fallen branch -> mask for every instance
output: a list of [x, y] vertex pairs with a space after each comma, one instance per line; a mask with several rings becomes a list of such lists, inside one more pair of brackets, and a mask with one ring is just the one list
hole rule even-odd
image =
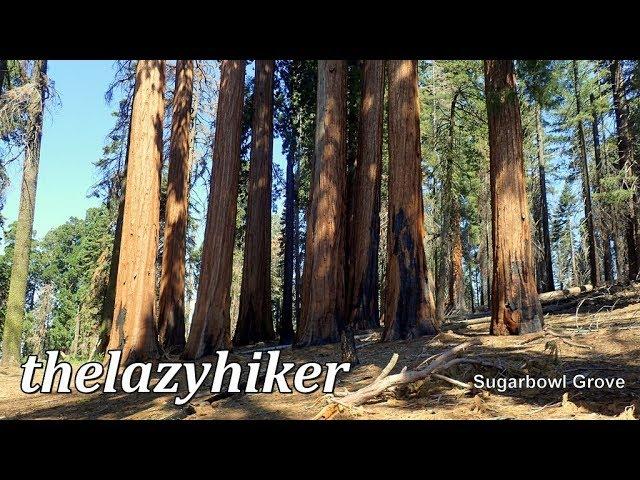
[[553, 406], [560, 406], [563, 404], [560, 402], [551, 402], [546, 404], [541, 407], [534, 409], [533, 409], [527, 414], [530, 415], [531, 415], [539, 412], [543, 410], [548, 407]]
[[[418, 370], [408, 370], [405, 366], [400, 373], [377, 379], [371, 384], [345, 396], [340, 399], [340, 406], [345, 407], [357, 407], [375, 398], [387, 389], [400, 385], [408, 384], [425, 379], [438, 370], [447, 368], [458, 362], [453, 358], [472, 345], [476, 345], [482, 342], [478, 339], [474, 339], [458, 345], [438, 355], [426, 368]], [[337, 412], [335, 402], [326, 406], [315, 418], [329, 418]], [[395, 364], [393, 358], [387, 367]], [[387, 370], [386, 367], [383, 372]]]
[[570, 340], [571, 336], [558, 333], [551, 330], [546, 330], [546, 333], [552, 336], [559, 338], [564, 343], [568, 345], [580, 348], [588, 349], [591, 350], [592, 348], [591, 346], [574, 342]]
[[471, 383], [465, 383], [455, 379], [436, 373], [432, 373], [431, 376], [442, 380], [447, 382], [451, 384], [465, 389], [470, 390], [474, 387]]
[[391, 371], [395, 366], [399, 357], [397, 353], [394, 353], [390, 361], [380, 374], [374, 381], [375, 382], [379, 381], [388, 376]]
[[577, 342], [573, 342], [564, 338], [561, 338], [562, 342], [568, 345], [580, 348], [589, 349], [590, 351], [593, 347], [588, 345], [576, 343]]
[[554, 331], [550, 329], [546, 329], [544, 334], [548, 334], [554, 337], [561, 338], [571, 338], [571, 335], [567, 335], [557, 332]]
[[546, 332], [540, 332], [535, 334], [529, 338], [518, 344], [518, 346], [522, 346], [543, 338], [546, 334]]
[[369, 341], [359, 344], [356, 345], [356, 350], [369, 346], [375, 344], [379, 343], [378, 340], [371, 340], [373, 341]]
[[246, 355], [251, 355], [256, 352], [264, 352], [269, 351], [282, 350], [290, 348], [292, 348], [292, 344], [287, 344], [283, 345], [276, 345], [264, 347], [257, 348], [249, 350], [241, 351], [236, 352], [239, 354]]

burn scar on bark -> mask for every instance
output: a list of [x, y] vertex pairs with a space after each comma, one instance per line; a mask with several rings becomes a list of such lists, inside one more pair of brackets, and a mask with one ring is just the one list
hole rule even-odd
[[515, 335], [540, 331], [542, 328], [541, 321], [535, 306], [531, 304], [528, 293], [524, 287], [525, 283], [524, 279], [522, 262], [518, 261], [511, 261], [511, 278], [517, 278], [519, 287], [514, 291], [510, 291], [510, 297], [505, 305], [504, 324], [508, 332]]
[[125, 341], [124, 330], [124, 326], [126, 318], [126, 307], [122, 307], [119, 312], [116, 321], [116, 325], [118, 333], [119, 342], [119, 346], [122, 347]]
[[418, 277], [417, 258], [414, 251], [415, 244], [409, 229], [409, 224], [402, 207], [393, 218], [393, 231], [397, 240], [394, 246], [394, 252], [397, 256], [399, 271], [399, 285], [400, 297], [397, 306], [395, 322], [401, 338], [411, 338], [415, 336], [413, 331], [416, 325], [420, 303], [421, 285]]
[[509, 301], [505, 306], [506, 308], [504, 318], [504, 323], [506, 327], [508, 332], [512, 334], [517, 334], [519, 324], [521, 319], [521, 315], [518, 306], [513, 303], [513, 301]]

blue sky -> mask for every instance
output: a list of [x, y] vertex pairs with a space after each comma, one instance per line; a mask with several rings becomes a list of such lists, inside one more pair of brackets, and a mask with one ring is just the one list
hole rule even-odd
[[[114, 120], [110, 113], [115, 109], [105, 102], [104, 94], [114, 74], [113, 61], [49, 61], [48, 74], [54, 80], [59, 102], [50, 102], [45, 113], [43, 131], [34, 223], [35, 235], [40, 238], [53, 227], [62, 224], [72, 216], [83, 218], [87, 208], [99, 205], [99, 199], [87, 197], [87, 192], [97, 178], [93, 162], [101, 156], [106, 135], [113, 126]], [[3, 214], [9, 224], [17, 219], [22, 171], [22, 158], [8, 166], [8, 174], [11, 181]], [[111, 105], [117, 105], [116, 97]]]
[[[110, 105], [105, 101], [104, 94], [113, 78], [115, 61], [110, 60], [90, 61], [61, 61], [51, 60], [48, 66], [48, 75], [54, 82], [59, 101], [49, 103], [45, 113], [34, 223], [36, 238], [42, 238], [50, 229], [63, 223], [73, 216], [83, 218], [87, 209], [100, 203], [100, 199], [87, 197], [88, 191], [97, 179], [97, 172], [93, 164], [101, 155], [107, 134], [114, 125], [113, 113], [119, 101], [116, 91]], [[6, 204], [2, 213], [8, 224], [16, 220], [18, 211], [23, 158], [19, 159], [8, 166], [7, 172], [11, 181], [7, 194]], [[282, 143], [277, 137], [274, 142], [274, 161], [284, 168], [285, 161], [281, 151]], [[247, 74], [252, 75], [253, 69], [249, 68]]]

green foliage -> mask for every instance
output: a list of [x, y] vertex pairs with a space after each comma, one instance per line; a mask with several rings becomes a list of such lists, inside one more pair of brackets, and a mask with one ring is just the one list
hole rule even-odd
[[[52, 229], [40, 241], [32, 240], [28, 281], [25, 324], [23, 330], [23, 355], [39, 350], [38, 341], [45, 347], [69, 352], [74, 336], [75, 322], [79, 318], [81, 323], [80, 342], [84, 355], [89, 355], [97, 329], [98, 313], [108, 276], [108, 269], [113, 238], [111, 230], [112, 218], [107, 207], [89, 208], [83, 220], [73, 217], [64, 224]], [[4, 253], [0, 257], [0, 318], [4, 318], [15, 231], [15, 222], [6, 232]], [[51, 305], [40, 309], [46, 300]], [[41, 328], [43, 321], [46, 328]]]
[[[293, 161], [295, 182], [294, 189], [294, 214], [298, 228], [293, 234], [297, 237], [298, 250], [294, 252], [295, 263], [300, 266], [303, 262], [306, 235], [305, 212], [308, 205], [311, 182], [315, 141], [317, 62], [313, 60], [281, 60], [276, 62], [274, 89], [274, 132], [281, 138], [284, 157]], [[278, 270], [284, 272], [283, 263], [284, 259], [285, 225], [283, 213], [280, 223]], [[274, 307], [274, 319], [279, 318], [280, 307]], [[285, 282], [281, 275], [279, 284]], [[271, 288], [277, 287], [274, 282]]]
[[573, 265], [575, 261], [575, 255], [576, 247], [574, 241], [574, 235], [572, 221], [578, 210], [578, 201], [571, 188], [570, 182], [565, 182], [556, 208], [552, 215], [550, 232], [553, 251], [555, 253], [557, 269], [557, 279], [564, 285], [574, 285], [577, 281]]
[[558, 71], [554, 61], [546, 60], [518, 60], [516, 63], [516, 71], [518, 80], [522, 82], [524, 86], [523, 90], [527, 100], [532, 103], [537, 103], [540, 107], [545, 108], [552, 107], [560, 102], [559, 95], [559, 84]]
[[[461, 236], [466, 247], [465, 251], [464, 266], [469, 270], [477, 268], [477, 255], [482, 238], [483, 224], [487, 217], [488, 185], [487, 179], [489, 155], [482, 61], [468, 60], [446, 60], [442, 61], [419, 62], [419, 85], [421, 142], [423, 162], [423, 185], [426, 229], [427, 235], [425, 243], [431, 270], [438, 272], [437, 262], [445, 260], [444, 244], [436, 240], [444, 240], [443, 234], [451, 229], [446, 223], [445, 206], [445, 194], [448, 190], [447, 181], [447, 170], [451, 168], [451, 187], [452, 201], [459, 205], [461, 217]], [[478, 286], [468, 285], [468, 291], [475, 290]]]

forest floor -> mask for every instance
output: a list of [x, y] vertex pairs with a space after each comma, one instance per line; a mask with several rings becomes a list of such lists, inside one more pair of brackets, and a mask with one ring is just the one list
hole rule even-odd
[[[352, 392], [373, 382], [396, 352], [400, 356], [392, 373], [398, 373], [403, 367], [414, 368], [427, 358], [472, 338], [479, 339], [480, 343], [466, 349], [462, 356], [478, 363], [459, 364], [439, 373], [465, 383], [472, 382], [475, 374], [487, 377], [556, 377], [565, 375], [571, 380], [577, 373], [589, 377], [619, 377], [625, 380], [625, 388], [584, 388], [510, 389], [502, 393], [492, 389], [463, 388], [434, 377], [389, 391], [362, 407], [344, 410], [333, 418], [363, 419], [640, 419], [640, 284], [624, 287], [615, 286], [603, 288], [543, 305], [545, 312], [545, 333], [514, 337], [495, 337], [488, 335], [489, 317], [479, 314], [447, 323], [439, 335], [406, 341], [379, 343], [380, 330], [358, 335], [359, 365], [339, 375], [335, 393]], [[187, 406], [177, 407], [173, 404], [174, 395], [145, 393], [127, 394], [23, 394], [20, 390], [20, 371], [0, 372], [0, 419], [313, 419], [330, 400], [322, 393], [305, 394], [293, 393], [211, 395], [205, 387]], [[301, 349], [282, 349], [280, 360], [298, 363], [339, 361], [339, 345], [328, 345]], [[232, 359], [241, 362], [250, 362], [251, 349], [238, 349]]]

